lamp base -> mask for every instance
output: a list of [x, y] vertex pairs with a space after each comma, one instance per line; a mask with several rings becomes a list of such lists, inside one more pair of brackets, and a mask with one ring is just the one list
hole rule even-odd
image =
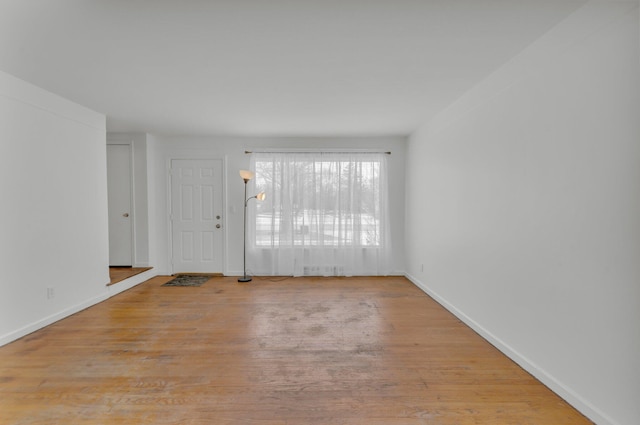
[[245, 276], [240, 278], [239, 277], [238, 282], [247, 282], [252, 281], [252, 278], [249, 276]]

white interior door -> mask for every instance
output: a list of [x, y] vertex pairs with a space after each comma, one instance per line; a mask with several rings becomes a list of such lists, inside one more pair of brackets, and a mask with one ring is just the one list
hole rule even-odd
[[132, 182], [131, 177], [131, 147], [127, 145], [107, 145], [107, 172], [108, 194], [109, 240], [109, 265], [114, 266], [132, 266], [132, 228], [131, 205]]
[[224, 210], [222, 203], [222, 160], [171, 160], [171, 224], [172, 246], [172, 273], [194, 272], [199, 273], [221, 273], [223, 269], [223, 243], [222, 214]]

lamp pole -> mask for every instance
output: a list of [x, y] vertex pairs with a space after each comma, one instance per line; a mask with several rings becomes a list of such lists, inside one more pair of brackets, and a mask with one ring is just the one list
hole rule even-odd
[[252, 278], [247, 276], [246, 269], [246, 238], [247, 216], [247, 207], [249, 199], [247, 199], [247, 184], [250, 178], [243, 177], [244, 183], [244, 210], [243, 241], [243, 277], [239, 278], [237, 282], [248, 282], [252, 280]]
[[246, 245], [247, 237], [246, 233], [247, 223], [247, 208], [249, 200], [255, 198], [261, 201], [265, 199], [265, 193], [261, 192], [251, 197], [247, 198], [247, 185], [249, 181], [253, 178], [255, 174], [251, 171], [245, 170], [240, 170], [240, 175], [244, 182], [244, 214], [243, 221], [244, 219], [243, 230], [243, 276], [237, 280], [240, 282], [248, 282], [252, 280], [251, 276], [247, 276], [246, 267]]

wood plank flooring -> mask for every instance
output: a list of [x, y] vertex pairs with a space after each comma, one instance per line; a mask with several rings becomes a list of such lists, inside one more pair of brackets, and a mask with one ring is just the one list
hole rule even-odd
[[241, 284], [234, 278], [214, 277], [200, 287], [161, 287], [168, 277], [157, 277], [86, 310], [0, 348], [0, 424], [126, 424], [237, 425], [358, 424], [376, 425], [451, 424], [589, 424], [588, 420], [402, 277], [374, 278], [254, 278], [253, 282]]
[[144, 272], [151, 269], [151, 267], [142, 267], [138, 268], [130, 267], [123, 267], [113, 266], [109, 268], [110, 282], [107, 286], [115, 284], [128, 278]]

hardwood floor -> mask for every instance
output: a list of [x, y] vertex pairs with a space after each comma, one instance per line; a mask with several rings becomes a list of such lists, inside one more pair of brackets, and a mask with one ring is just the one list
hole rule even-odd
[[296, 278], [278, 279], [254, 278], [253, 283], [239, 284], [235, 278], [215, 277], [200, 287], [161, 287], [168, 277], [157, 277], [97, 305], [0, 348], [0, 424], [125, 424], [240, 425], [357, 424], [378, 425], [419, 424], [585, 424], [592, 423], [493, 347], [404, 278]]
[[129, 267], [120, 267], [115, 266], [109, 267], [110, 281], [109, 286], [124, 280], [128, 278], [144, 272], [151, 269], [151, 267], [143, 267], [139, 268]]

